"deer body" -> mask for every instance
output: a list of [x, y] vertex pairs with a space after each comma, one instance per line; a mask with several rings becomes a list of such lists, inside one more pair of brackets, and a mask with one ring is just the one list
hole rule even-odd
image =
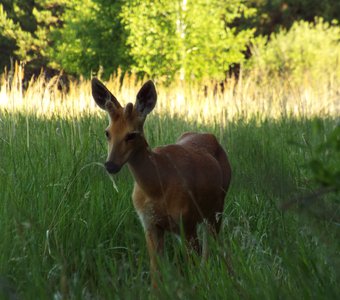
[[134, 156], [128, 164], [135, 180], [133, 199], [134, 206], [142, 221], [144, 229], [148, 230], [155, 226], [159, 229], [179, 233], [181, 221], [186, 234], [191, 237], [195, 237], [196, 225], [206, 219], [215, 226], [217, 232], [219, 227], [217, 212], [222, 214], [225, 194], [229, 183], [228, 164], [223, 150], [213, 135], [208, 134], [186, 133], [180, 138], [176, 144], [157, 148], [152, 151], [147, 148]]
[[210, 230], [215, 235], [219, 232], [224, 204], [224, 199], [229, 186], [231, 175], [231, 170], [226, 153], [218, 142], [214, 135], [188, 132], [183, 134], [175, 144], [150, 149], [143, 133], [143, 125], [147, 114], [154, 108], [157, 97], [153, 83], [149, 81], [141, 88], [134, 106], [130, 103], [123, 109], [119, 103], [103, 84], [96, 79], [92, 80], [92, 90], [93, 96], [99, 106], [107, 111], [110, 117], [110, 124], [106, 131], [109, 144], [109, 152], [107, 161], [105, 165], [108, 173], [117, 173], [123, 164], [127, 163], [135, 181], [132, 198], [134, 206], [138, 214], [144, 229], [150, 260], [152, 275], [157, 271], [156, 255], [162, 252], [164, 245], [164, 232], [168, 231], [179, 234], [182, 230], [189, 245], [199, 253], [200, 247], [197, 237], [197, 225], [206, 219]]

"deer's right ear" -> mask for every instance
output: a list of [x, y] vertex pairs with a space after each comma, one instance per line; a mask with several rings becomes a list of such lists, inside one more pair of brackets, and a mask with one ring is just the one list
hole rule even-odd
[[104, 110], [106, 110], [106, 106], [105, 105], [107, 101], [111, 101], [115, 107], [116, 108], [122, 107], [118, 101], [113, 95], [105, 86], [103, 83], [96, 78], [93, 78], [91, 83], [92, 85], [92, 95], [97, 105]]

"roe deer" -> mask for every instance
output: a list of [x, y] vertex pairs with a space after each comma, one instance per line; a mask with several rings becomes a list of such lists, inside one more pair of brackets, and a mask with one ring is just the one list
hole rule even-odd
[[149, 252], [152, 284], [156, 287], [155, 274], [157, 267], [157, 255], [162, 252], [164, 245], [164, 232], [169, 231], [178, 234], [183, 233], [189, 245], [200, 253], [200, 246], [197, 237], [197, 225], [203, 221], [206, 221], [210, 230], [214, 236], [218, 234], [221, 224], [221, 216], [216, 216], [223, 212], [225, 196], [229, 186], [231, 177], [231, 170], [226, 153], [213, 134], [187, 132], [180, 137], [175, 144], [150, 149], [144, 135], [143, 127], [146, 116], [154, 109], [157, 99], [157, 94], [153, 82], [149, 81], [144, 84], [137, 95], [135, 104], [129, 103], [123, 108], [117, 100], [105, 86], [98, 79], [92, 78], [92, 94], [97, 105], [108, 113], [110, 121], [105, 131], [108, 144], [108, 156], [105, 165], [107, 171], [111, 174], [117, 173], [126, 162], [135, 180], [132, 198], [134, 206], [144, 228], [148, 252]]

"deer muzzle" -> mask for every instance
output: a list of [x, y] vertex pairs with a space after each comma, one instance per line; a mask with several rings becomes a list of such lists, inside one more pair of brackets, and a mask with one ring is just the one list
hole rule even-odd
[[111, 161], [107, 161], [106, 163], [105, 161], [105, 165], [104, 163], [106, 169], [108, 173], [113, 174], [118, 173], [121, 168], [121, 166], [116, 164]]

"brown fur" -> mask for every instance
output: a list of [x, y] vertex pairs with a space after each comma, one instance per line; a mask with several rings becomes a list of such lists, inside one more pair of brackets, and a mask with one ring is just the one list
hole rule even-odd
[[[179, 234], [182, 226], [188, 244], [197, 251], [201, 251], [197, 236], [197, 225], [206, 219], [212, 234], [217, 235], [220, 229], [222, 212], [224, 207], [224, 199], [230, 183], [231, 175], [231, 170], [226, 153], [213, 134], [187, 132], [180, 137], [175, 144], [150, 149], [143, 133], [143, 126], [146, 116], [154, 107], [157, 97], [152, 83], [145, 84], [137, 96], [136, 105], [128, 104], [124, 110], [111, 94], [103, 97], [107, 91], [94, 79], [93, 86], [93, 95], [99, 106], [107, 110], [110, 116], [110, 124], [107, 129], [108, 134], [109, 154], [106, 162], [108, 171], [112, 173], [117, 172], [123, 164], [127, 163], [135, 181], [134, 189], [132, 197], [134, 206], [140, 218], [144, 228], [148, 251], [149, 251], [153, 285], [156, 285], [154, 274], [157, 270], [156, 259], [157, 253], [161, 253], [164, 247], [164, 232], [168, 231]], [[101, 99], [113, 98], [115, 102], [104, 103]]]

